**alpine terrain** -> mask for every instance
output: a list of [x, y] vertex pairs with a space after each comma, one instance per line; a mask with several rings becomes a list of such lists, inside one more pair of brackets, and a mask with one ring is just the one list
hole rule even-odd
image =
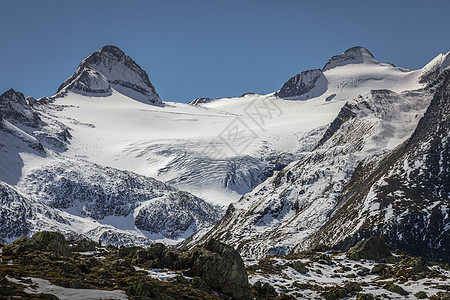
[[72, 75], [61, 84], [54, 95], [36, 99], [11, 89], [0, 95], [0, 247], [0, 294], [8, 296], [69, 298], [149, 299], [301, 299], [326, 298], [381, 299], [386, 292], [393, 298], [412, 297], [422, 292], [441, 297], [448, 286], [440, 283], [449, 279], [450, 246], [450, 53], [440, 54], [421, 69], [411, 70], [378, 61], [365, 47], [354, 47], [329, 59], [321, 69], [306, 70], [292, 77], [277, 91], [264, 95], [249, 92], [237, 97], [212, 99], [201, 97], [182, 103], [162, 101], [144, 69], [116, 46], [107, 45], [85, 58]]

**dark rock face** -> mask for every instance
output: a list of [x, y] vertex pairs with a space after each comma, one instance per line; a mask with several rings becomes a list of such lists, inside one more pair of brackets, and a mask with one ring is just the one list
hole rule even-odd
[[212, 101], [213, 100], [212, 98], [208, 98], [200, 97], [201, 98], [196, 98], [188, 103], [188, 104], [192, 105], [196, 105], [208, 103]]
[[76, 71], [71, 77], [64, 81], [58, 89], [56, 96], [61, 96], [68, 90], [85, 93], [94, 96], [105, 96], [112, 94], [112, 88], [136, 100], [136, 95], [155, 105], [162, 105], [162, 102], [154, 87], [150, 81], [147, 73], [135, 62], [121, 50], [117, 46], [107, 45], [92, 54], [81, 63]]
[[[315, 69], [306, 71], [300, 73], [288, 80], [283, 86], [275, 95], [281, 98], [294, 98], [303, 96], [309, 93], [315, 88], [318, 90], [314, 93], [314, 97], [323, 94], [326, 90], [326, 86], [317, 86], [319, 81], [323, 81], [321, 84], [327, 83], [327, 81], [321, 70]], [[305, 98], [310, 98], [309, 96]]]
[[10, 186], [0, 181], [0, 229], [2, 233], [0, 236], [0, 241], [4, 241], [9, 239], [27, 235], [29, 231], [30, 224], [27, 218], [30, 217], [29, 206], [30, 202], [26, 199], [14, 189]]
[[[10, 89], [6, 92], [0, 95], [0, 113], [3, 119], [9, 122], [21, 130], [26, 133], [25, 135], [12, 132], [17, 138], [27, 143], [32, 148], [41, 152], [44, 152], [43, 145], [57, 151], [65, 150], [67, 145], [71, 137], [67, 127], [60, 122], [54, 121], [47, 123], [42, 120], [38, 111], [34, 108], [35, 100], [28, 98], [26, 100], [22, 93]], [[0, 123], [0, 128], [6, 129], [2, 121]], [[34, 139], [26, 136], [26, 134], [36, 138]]]
[[391, 256], [391, 253], [388, 247], [384, 242], [382, 238], [376, 237], [371, 237], [368, 239], [360, 241], [347, 252], [348, 257], [354, 260], [365, 259], [378, 261], [384, 258]]
[[352, 118], [356, 117], [356, 114], [353, 112], [352, 107], [350, 104], [346, 103], [341, 109], [338, 115], [333, 121], [319, 142], [318, 142], [316, 147], [318, 147], [322, 145], [332, 136], [338, 131], [345, 122]]
[[33, 110], [27, 102], [23, 94], [12, 89], [11, 89], [0, 95], [0, 111], [5, 119], [16, 125], [23, 125], [35, 128], [43, 125], [43, 123], [38, 114], [38, 113]]

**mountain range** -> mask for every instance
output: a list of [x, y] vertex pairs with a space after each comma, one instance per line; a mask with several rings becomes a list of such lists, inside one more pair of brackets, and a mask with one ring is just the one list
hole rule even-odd
[[88, 56], [52, 96], [36, 99], [10, 89], [0, 96], [0, 240], [6, 242], [44, 230], [58, 231], [69, 237], [83, 237], [116, 245], [149, 245], [157, 241], [191, 248], [213, 238], [233, 246], [245, 257], [264, 257], [271, 254], [288, 254], [328, 246], [346, 250], [361, 239], [382, 234], [395, 249], [450, 262], [449, 206], [450, 200], [449, 155], [450, 53], [439, 55], [423, 68], [411, 70], [380, 62], [364, 47], [354, 47], [329, 59], [322, 68], [304, 71], [292, 77], [278, 91], [265, 95], [250, 93], [237, 97], [215, 99], [198, 97], [187, 104], [162, 101], [146, 72], [119, 48], [108, 45]]

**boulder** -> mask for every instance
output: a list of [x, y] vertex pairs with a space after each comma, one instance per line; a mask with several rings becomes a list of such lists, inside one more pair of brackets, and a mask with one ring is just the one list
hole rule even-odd
[[302, 274], [308, 273], [307, 272], [307, 268], [306, 268], [304, 263], [300, 261], [297, 260], [292, 263], [292, 267], [298, 272]]
[[427, 294], [425, 292], [421, 291], [420, 291], [416, 293], [415, 292], [414, 296], [419, 299], [424, 299], [428, 298]]
[[234, 299], [253, 299], [253, 293], [248, 282], [248, 278], [242, 258], [236, 250], [229, 246], [213, 239], [211, 239], [200, 247], [198, 247], [191, 252], [189, 259], [190, 270], [188, 271], [189, 276], [198, 276], [214, 290], [223, 294], [230, 296]]
[[273, 286], [272, 286], [268, 283], [262, 283], [261, 281], [257, 281], [253, 286], [253, 290], [254, 290], [256, 296], [265, 298], [270, 297], [274, 297], [278, 296], [278, 294]]
[[406, 295], [410, 294], [401, 287], [395, 284], [391, 283], [384, 286], [383, 288], [391, 292], [396, 293], [402, 295]]
[[354, 246], [348, 250], [347, 255], [350, 259], [355, 260], [363, 259], [379, 261], [392, 255], [389, 248], [384, 242], [383, 238], [377, 237], [369, 237], [371, 238], [360, 241]]

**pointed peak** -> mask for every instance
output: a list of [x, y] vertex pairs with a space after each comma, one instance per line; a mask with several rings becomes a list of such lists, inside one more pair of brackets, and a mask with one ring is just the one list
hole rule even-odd
[[108, 96], [112, 94], [113, 89], [118, 92], [138, 101], [149, 103], [156, 105], [162, 105], [162, 102], [154, 87], [150, 81], [147, 73], [133, 60], [117, 47], [112, 45], [106, 45], [90, 55], [80, 63], [79, 67], [73, 75], [61, 84], [55, 96], [62, 96], [69, 90], [75, 92], [89, 95], [90, 96]]
[[[112, 63], [117, 60], [117, 61], [124, 60], [127, 58], [132, 61], [132, 59], [127, 56], [121, 49], [116, 46], [112, 45], [106, 45], [101, 48], [86, 58], [82, 63], [97, 63], [98, 60], [104, 59], [108, 57], [110, 59], [109, 63]], [[135, 63], [134, 60], [133, 63]]]
[[0, 102], [4, 102], [5, 100], [10, 101], [25, 103], [26, 103], [24, 95], [20, 92], [17, 92], [12, 88], [0, 95]]
[[325, 65], [321, 71], [326, 71], [340, 66], [344, 66], [350, 64], [374, 63], [379, 63], [374, 57], [370, 51], [365, 48], [360, 46], [356, 46], [348, 49], [341, 54], [331, 57]]
[[446, 69], [450, 67], [450, 52], [445, 53], [447, 54], [441, 53], [439, 54], [426, 65], [422, 68], [422, 74], [420, 78], [419, 79], [419, 83], [428, 83], [432, 84], [434, 80], [438, 78], [439, 74]]

